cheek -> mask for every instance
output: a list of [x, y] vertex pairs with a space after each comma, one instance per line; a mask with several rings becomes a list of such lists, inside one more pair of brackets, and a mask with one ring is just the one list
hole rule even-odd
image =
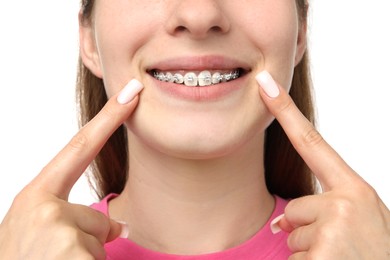
[[260, 9], [257, 14], [247, 18], [245, 23], [251, 26], [242, 26], [244, 32], [251, 43], [260, 54], [260, 59], [257, 72], [267, 69], [281, 84], [287, 88], [291, 83], [295, 62], [295, 56], [297, 47], [298, 29], [298, 18], [295, 7], [294, 1], [280, 1], [276, 0]]
[[139, 69], [140, 63], [137, 57], [142, 51], [143, 46], [148, 42], [155, 32], [157, 27], [160, 26], [159, 17], [155, 15], [152, 20], [143, 14], [147, 13], [143, 8], [148, 8], [141, 4], [136, 8], [131, 8], [128, 1], [117, 1], [121, 4], [109, 4], [110, 0], [106, 2], [107, 7], [102, 6], [98, 9], [103, 11], [96, 13], [95, 26], [95, 34], [98, 53], [103, 74], [103, 78], [108, 96], [111, 96], [119, 91], [132, 78], [139, 78]]

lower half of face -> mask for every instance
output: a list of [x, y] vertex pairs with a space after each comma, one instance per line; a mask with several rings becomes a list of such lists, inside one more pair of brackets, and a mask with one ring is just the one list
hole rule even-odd
[[[219, 100], [197, 102], [192, 100], [183, 100], [164, 92], [155, 85], [154, 79], [144, 79], [145, 88], [136, 111], [127, 123], [128, 129], [144, 143], [160, 152], [173, 156], [191, 159], [205, 159], [218, 157], [233, 153], [255, 138], [259, 138], [273, 119], [266, 109], [261, 101], [254, 80], [248, 79], [250, 84], [233, 91]], [[187, 88], [181, 85], [177, 88]]]
[[290, 86], [293, 73], [293, 65], [282, 58], [280, 62], [270, 63], [264, 63], [259, 58], [260, 62], [235, 79], [206, 86], [188, 86], [183, 83], [176, 83], [145, 70], [139, 69], [136, 61], [131, 69], [126, 69], [132, 73], [122, 72], [106, 83], [109, 94], [114, 95], [130, 78], [135, 78], [141, 81], [145, 87], [140, 94], [140, 99], [136, 110], [127, 121], [126, 125], [134, 138], [138, 138], [138, 141], [166, 155], [189, 159], [207, 159], [221, 157], [228, 154], [232, 154], [251, 142], [259, 143], [258, 138], [264, 138], [265, 131], [274, 118], [268, 111], [259, 94], [259, 87], [255, 79], [256, 74], [265, 69], [269, 70], [286, 89]]
[[[128, 120], [126, 124], [133, 136], [146, 145], [166, 154], [186, 158], [212, 158], [235, 152], [257, 138], [263, 138], [266, 129], [273, 119], [260, 98], [255, 75], [266, 68], [286, 89], [290, 86], [296, 57], [297, 33], [297, 17], [294, 1], [276, 0], [278, 1], [244, 1], [248, 6], [243, 5], [241, 1], [232, 1], [220, 6], [215, 6], [216, 1], [202, 1], [206, 6], [192, 6], [202, 8], [206, 19], [185, 20], [192, 15], [183, 16], [189, 9], [185, 9], [184, 1], [174, 1], [165, 7], [148, 9], [150, 16], [136, 16], [144, 12], [134, 10], [134, 21], [129, 14], [122, 18], [117, 15], [107, 15], [105, 11], [97, 15], [97, 37], [105, 84], [109, 96], [119, 91], [122, 85], [132, 78], [140, 80], [146, 86], [140, 95], [140, 100], [135, 112]], [[170, 9], [174, 2], [177, 8], [183, 8], [182, 12], [176, 12], [174, 8]], [[210, 26], [204, 22], [209, 18]], [[203, 32], [206, 28], [215, 28]], [[212, 23], [219, 25], [211, 27]], [[166, 24], [171, 24], [168, 30]]]

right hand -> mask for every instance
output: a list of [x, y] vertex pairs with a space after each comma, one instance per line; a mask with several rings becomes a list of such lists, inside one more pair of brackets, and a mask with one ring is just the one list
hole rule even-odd
[[111, 220], [103, 214], [87, 206], [72, 204], [66, 201], [73, 186], [81, 175], [96, 156], [111, 135], [133, 112], [138, 102], [138, 94], [142, 89], [141, 83], [132, 80], [122, 91], [119, 95], [114, 95], [92, 121], [83, 127], [40, 173], [37, 177], [18, 194], [0, 226], [0, 256], [5, 259], [105, 259], [104, 243], [108, 242], [118, 237], [122, 231], [122, 225], [115, 221]]

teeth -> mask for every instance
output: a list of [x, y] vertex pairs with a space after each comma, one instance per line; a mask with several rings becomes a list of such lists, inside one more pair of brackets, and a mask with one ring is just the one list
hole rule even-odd
[[198, 76], [198, 82], [199, 86], [208, 86], [212, 84], [212, 77], [210, 72], [208, 71], [202, 71]]
[[177, 73], [174, 75], [174, 82], [179, 84], [183, 84], [184, 82], [184, 78], [181, 74]]
[[239, 78], [240, 74], [239, 70], [235, 70], [227, 73], [214, 72], [212, 75], [210, 71], [205, 70], [199, 73], [197, 76], [195, 72], [187, 72], [184, 76], [179, 73], [172, 74], [171, 72], [166, 72], [166, 73], [154, 71], [153, 76], [159, 80], [165, 82], [169, 82], [179, 84], [183, 84], [191, 87], [200, 86], [200, 87], [218, 84], [222, 82], [226, 82]]
[[187, 86], [191, 86], [193, 87], [198, 85], [198, 80], [196, 74], [192, 72], [189, 72], [185, 74], [184, 79], [184, 84]]
[[170, 82], [172, 82], [170, 83], [174, 82], [174, 78], [172, 74], [168, 72], [169, 73], [166, 73], [165, 77], [165, 81]]
[[213, 74], [212, 78], [212, 82], [213, 84], [217, 84], [220, 83], [223, 77], [219, 72], [217, 72]]

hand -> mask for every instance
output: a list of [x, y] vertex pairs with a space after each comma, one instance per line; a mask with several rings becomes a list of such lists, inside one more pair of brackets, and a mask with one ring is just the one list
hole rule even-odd
[[308, 196], [292, 200], [286, 207], [284, 216], [280, 218], [278, 224], [281, 229], [290, 233], [288, 240], [288, 245], [293, 254], [289, 259], [390, 259], [390, 213], [388, 209], [378, 196], [374, 189], [346, 164], [343, 160], [321, 136], [313, 126], [301, 113], [285, 90], [276, 83], [268, 72], [262, 72], [256, 78], [261, 86], [260, 95], [269, 110], [276, 118], [283, 128], [295, 148], [305, 161], [320, 182], [323, 190], [322, 194]]
[[137, 93], [142, 90], [142, 85], [137, 81], [133, 80], [117, 95], [111, 98], [95, 118], [80, 130], [55, 158], [43, 169], [39, 175], [18, 194], [0, 226], [0, 252], [1, 258], [8, 259], [105, 259], [104, 243], [113, 240], [123, 232], [121, 224], [109, 219], [105, 215], [86, 206], [70, 204], [67, 199], [72, 187], [94, 158], [111, 135], [133, 112], [138, 102]]

